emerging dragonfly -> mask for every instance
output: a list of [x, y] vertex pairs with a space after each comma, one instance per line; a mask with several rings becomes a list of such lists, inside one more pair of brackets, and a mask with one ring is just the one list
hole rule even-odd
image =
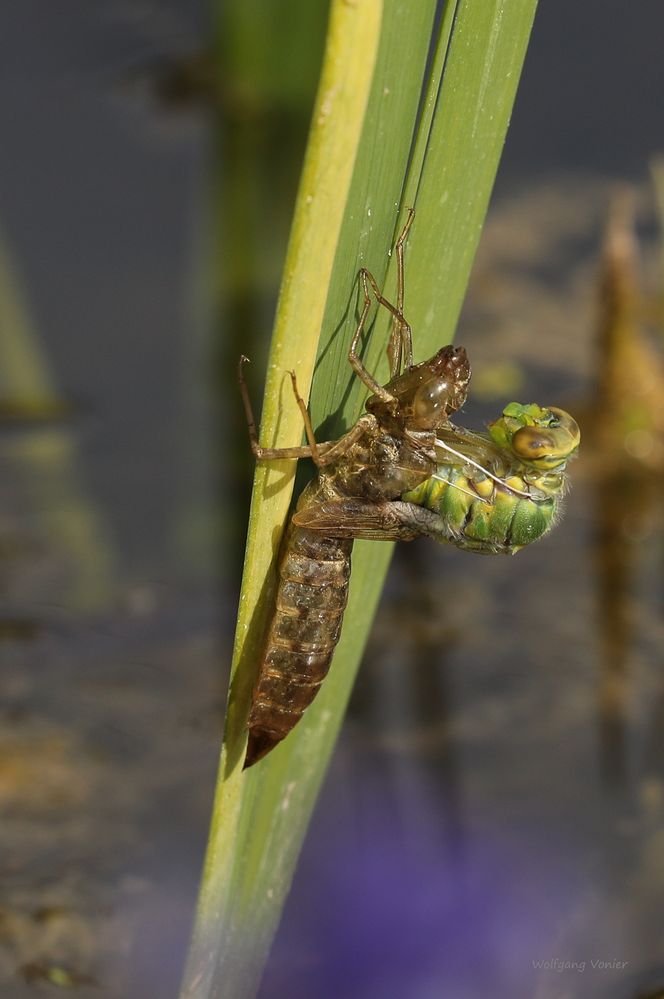
[[[513, 402], [504, 408], [501, 418], [488, 425], [488, 434], [479, 434], [451, 426], [442, 432], [439, 439], [443, 457], [434, 476], [402, 497], [407, 503], [416, 505], [422, 533], [469, 551], [513, 554], [544, 535], [556, 523], [567, 482], [565, 473], [568, 460], [576, 454], [580, 441], [580, 431], [575, 419], [559, 408], [542, 408], [536, 404], [523, 405]], [[425, 528], [421, 523], [420, 506], [433, 514]]]
[[[355, 538], [381, 538], [385, 540], [411, 540], [415, 537], [428, 536], [438, 541], [450, 543], [463, 550], [492, 554], [512, 554], [541, 537], [553, 527], [561, 510], [561, 501], [567, 485], [566, 464], [577, 452], [580, 440], [580, 430], [574, 419], [562, 409], [513, 402], [504, 408], [501, 418], [488, 425], [488, 434], [475, 433], [449, 424], [438, 431], [439, 462], [433, 475], [395, 501], [376, 508], [366, 533], [360, 524], [354, 524]], [[340, 529], [332, 520], [325, 524], [325, 508], [317, 513], [318, 524], [333, 534]]]
[[[522, 406], [517, 417], [507, 413], [493, 425], [491, 438], [454, 428], [448, 418], [464, 404], [471, 372], [466, 352], [460, 347], [445, 346], [428, 361], [413, 365], [411, 329], [404, 317], [404, 245], [415, 214], [411, 211], [396, 246], [398, 280], [396, 305], [384, 299], [373, 276], [365, 268], [358, 272], [364, 293], [363, 309], [349, 351], [349, 362], [371, 393], [366, 404], [367, 413], [338, 441], [316, 443], [307, 409], [291, 373], [294, 396], [302, 413], [308, 446], [270, 449], [260, 447], [243, 371], [244, 357], [240, 360], [239, 379], [253, 453], [258, 460], [312, 457], [319, 475], [302, 493], [282, 543], [276, 605], [263, 648], [248, 721], [249, 736], [245, 768], [257, 762], [291, 731], [325, 679], [340, 632], [347, 596], [353, 539], [409, 540], [425, 534], [473, 550], [512, 551], [526, 543], [527, 527], [515, 534], [504, 512], [509, 507], [517, 524], [531, 523], [529, 541], [542, 534], [551, 523], [563, 486], [563, 464], [578, 444], [578, 429], [571, 418], [559, 411]], [[391, 379], [382, 387], [365, 368], [357, 353], [371, 304], [370, 287], [376, 299], [394, 318], [388, 346]], [[458, 493], [461, 502], [449, 502], [444, 496]]]

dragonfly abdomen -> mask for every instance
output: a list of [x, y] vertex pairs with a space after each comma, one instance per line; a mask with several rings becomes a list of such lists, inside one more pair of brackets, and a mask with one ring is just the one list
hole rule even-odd
[[465, 550], [482, 552], [511, 554], [545, 534], [554, 524], [559, 505], [559, 495], [547, 495], [519, 496], [519, 492], [527, 492], [527, 483], [517, 475], [506, 479], [504, 484], [498, 484], [487, 476], [470, 476], [457, 466], [441, 464], [437, 468], [436, 475], [402, 497], [405, 501], [426, 507], [439, 517], [435, 536]]
[[275, 612], [269, 627], [256, 683], [248, 722], [249, 740], [245, 766], [249, 766], [261, 758], [290, 732], [314, 698], [328, 671], [339, 636], [348, 595], [352, 540], [327, 538], [307, 529], [291, 525], [284, 540], [280, 560]]

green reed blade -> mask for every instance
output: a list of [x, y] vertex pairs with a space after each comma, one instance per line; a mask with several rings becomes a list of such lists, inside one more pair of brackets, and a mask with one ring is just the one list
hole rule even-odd
[[[463, 0], [446, 3], [442, 17], [434, 21], [436, 0], [407, 5], [397, 0], [334, 0], [326, 56], [298, 199], [271, 351], [261, 429], [262, 444], [298, 444], [303, 430], [285, 372], [293, 367], [305, 397], [314, 370], [310, 407], [320, 440], [337, 437], [358, 418], [365, 392], [348, 370], [347, 351], [356, 320], [358, 267], [369, 266], [380, 285], [386, 279], [392, 246], [406, 204], [418, 209], [407, 260], [407, 315], [413, 321], [417, 358], [428, 356], [451, 337], [500, 154], [535, 7], [535, 0]], [[245, 740], [244, 723], [273, 586], [272, 567], [290, 498], [294, 472], [292, 463], [258, 467], [255, 479], [225, 735], [213, 819], [195, 929], [181, 996], [190, 999], [248, 999], [255, 994], [371, 623], [391, 553], [391, 545], [368, 542], [356, 544], [349, 606], [333, 667], [317, 699], [292, 734], [264, 760], [246, 772], [241, 771]], [[365, 361], [383, 377], [386, 338], [382, 318], [366, 344]], [[260, 373], [249, 370], [251, 383]]]

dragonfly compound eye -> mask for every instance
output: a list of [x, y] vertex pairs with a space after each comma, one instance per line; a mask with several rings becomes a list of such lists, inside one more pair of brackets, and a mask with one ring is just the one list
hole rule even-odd
[[564, 463], [578, 447], [580, 439], [580, 430], [575, 420], [565, 411], [551, 407], [548, 411], [552, 418], [547, 427], [527, 426], [518, 429], [512, 437], [511, 446], [514, 453], [523, 460], [534, 464], [540, 468], [554, 469]]
[[525, 460], [534, 461], [546, 457], [557, 450], [553, 435], [535, 427], [521, 427], [514, 435], [511, 442], [514, 453]]
[[556, 421], [554, 433], [557, 448], [559, 452], [566, 450], [568, 454], [578, 447], [580, 442], [580, 429], [577, 423], [571, 415], [564, 410], [551, 406], [549, 410]]

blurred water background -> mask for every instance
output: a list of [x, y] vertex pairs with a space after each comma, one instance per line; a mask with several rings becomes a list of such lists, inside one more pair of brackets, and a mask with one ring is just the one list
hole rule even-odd
[[[58, 968], [83, 997], [176, 997], [205, 843], [220, 737], [252, 467], [235, 381], [236, 356], [250, 353], [254, 380], [262, 371], [325, 28], [325, 3], [284, 0], [238, 17], [222, 81], [211, 70], [212, 12], [185, 0], [59, 4], [25, 0], [0, 12], [0, 497], [0, 650], [2, 654], [0, 980], [8, 999], [39, 995]], [[664, 740], [662, 484], [657, 426], [625, 465], [619, 432], [606, 442], [593, 430], [602, 354], [601, 246], [615, 184], [631, 183], [640, 250], [634, 265], [655, 306], [645, 325], [636, 294], [625, 322], [652, 339], [631, 346], [660, 387], [657, 296], [661, 281], [650, 159], [663, 148], [661, 39], [664, 11], [655, 0], [541, 4], [493, 201], [457, 339], [470, 350], [476, 382], [463, 422], [478, 427], [511, 396], [569, 408], [589, 432], [560, 528], [517, 559], [485, 559], [423, 543], [399, 547], [347, 720], [315, 817], [260, 997], [508, 999], [635, 999], [664, 990]], [[243, 71], [253, 58], [261, 69], [249, 87]]]

